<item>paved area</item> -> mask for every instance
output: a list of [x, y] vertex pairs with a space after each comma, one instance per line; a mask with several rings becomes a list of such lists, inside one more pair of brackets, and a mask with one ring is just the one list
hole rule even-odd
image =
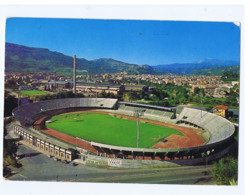
[[[60, 161], [56, 161], [37, 151], [29, 145], [24, 145], [25, 142], [19, 140], [19, 144], [17, 154], [22, 157], [18, 161], [22, 164], [22, 168], [11, 168], [16, 173], [7, 179], [11, 180], [32, 181], [62, 181], [93, 182], [116, 183], [129, 183], [160, 184], [196, 184], [205, 185], [216, 184], [211, 179], [211, 175], [210, 171], [213, 166], [200, 166], [168, 168], [133, 169], [102, 167], [92, 167], [81, 164], [74, 166], [64, 163]], [[14, 137], [13, 132], [11, 130], [6, 138]]]
[[193, 167], [168, 168], [147, 169], [126, 169], [104, 168], [91, 167], [83, 165], [72, 166], [68, 164], [65, 164], [59, 161], [55, 161], [51, 158], [49, 158], [45, 155], [29, 148], [23, 145], [20, 145], [17, 154], [23, 157], [19, 160], [23, 166], [18, 169], [13, 170], [17, 173], [7, 179], [11, 180], [32, 181], [72, 181], [85, 182], [126, 183], [147, 183], [170, 184], [206, 184], [204, 185], [214, 184], [211, 179], [210, 171], [211, 167], [210, 166], [206, 167], [205, 166]]
[[60, 161], [56, 161], [52, 158], [48, 158], [45, 154], [40, 153], [27, 147], [28, 146], [20, 145], [17, 154], [22, 156], [21, 157], [20, 162], [23, 166], [20, 168], [15, 170], [17, 173], [10, 178], [8, 179], [15, 180], [22, 180], [43, 181], [47, 181], [47, 180], [51, 181], [70, 180], [76, 180], [79, 173], [81, 174], [84, 173], [83, 175], [87, 178], [89, 174], [97, 175], [102, 172], [104, 172], [100, 169], [96, 169], [92, 170], [94, 168], [88, 167], [90, 168], [80, 165], [76, 166], [72, 166], [68, 164], [65, 164]]

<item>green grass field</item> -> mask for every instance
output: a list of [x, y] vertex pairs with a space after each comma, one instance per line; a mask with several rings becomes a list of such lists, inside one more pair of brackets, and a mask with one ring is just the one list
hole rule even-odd
[[33, 96], [38, 95], [47, 95], [48, 93], [43, 91], [33, 90], [22, 90], [21, 93], [23, 95]]
[[[137, 147], [136, 143], [137, 137], [137, 128], [136, 121], [120, 118], [106, 114], [98, 113], [73, 113], [69, 114], [66, 114], [55, 116], [49, 119], [54, 122], [47, 123], [47, 127], [75, 137], [78, 137], [90, 141], [112, 145], [130, 147]], [[152, 147], [155, 144], [164, 138], [169, 136], [172, 134], [183, 135], [182, 133], [174, 129], [141, 122], [140, 125], [140, 140], [139, 147], [146, 148]]]

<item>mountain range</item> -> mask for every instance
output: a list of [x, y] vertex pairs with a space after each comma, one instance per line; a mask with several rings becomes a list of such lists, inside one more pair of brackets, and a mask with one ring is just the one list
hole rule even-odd
[[[180, 63], [159, 65], [153, 66], [132, 64], [109, 58], [102, 58], [94, 60], [88, 60], [84, 58], [77, 58], [76, 65], [80, 73], [83, 70], [87, 70], [91, 74], [110, 73], [114, 73], [126, 71], [130, 74], [163, 74], [168, 73], [184, 75], [189, 74], [199, 74], [198, 71], [201, 70], [207, 70], [212, 69], [211, 74], [210, 71], [205, 71], [212, 75], [216, 68], [220, 69], [221, 68], [226, 69], [226, 67], [237, 66], [239, 70], [239, 62], [235, 61], [220, 60], [214, 59], [206, 59], [191, 63]], [[64, 74], [72, 75], [73, 69], [73, 57], [65, 55], [61, 53], [44, 48], [37, 48], [24, 46], [11, 43], [6, 43], [5, 48], [5, 71], [9, 72], [12, 71], [37, 71], [56, 72]]]
[[167, 73], [177, 74], [186, 75], [191, 74], [195, 74], [199, 71], [197, 70], [202, 70], [213, 69], [212, 73], [213, 72], [215, 72], [215, 69], [223, 67], [238, 66], [239, 66], [239, 62], [237, 61], [222, 60], [216, 59], [209, 59], [207, 58], [196, 62], [188, 63], [174, 63], [174, 64], [158, 65], [153, 67], [160, 72]]

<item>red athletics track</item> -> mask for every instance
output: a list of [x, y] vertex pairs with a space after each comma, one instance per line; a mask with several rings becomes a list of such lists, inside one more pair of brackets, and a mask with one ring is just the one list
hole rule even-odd
[[[204, 144], [204, 141], [201, 136], [195, 133], [194, 130], [195, 129], [175, 125], [162, 122], [154, 121], [146, 119], [140, 119], [141, 121], [148, 122], [148, 123], [167, 127], [175, 129], [179, 131], [185, 135], [183, 136], [173, 134], [166, 138], [165, 138], [168, 142], [164, 143], [160, 141], [152, 147], [159, 148], [179, 148], [192, 147], [199, 146]], [[89, 142], [83, 140], [77, 139], [74, 137], [65, 134], [54, 130], [52, 129], [44, 129], [43, 132], [53, 136], [77, 146], [82, 147], [94, 152], [97, 152], [91, 145]], [[72, 113], [85, 113], [83, 112], [92, 113], [96, 113], [113, 114], [113, 115], [125, 118], [132, 120], [138, 120], [134, 117], [128, 116], [115, 113], [106, 112], [102, 111], [78, 111], [76, 112], [69, 112]]]
[[96, 153], [97, 151], [96, 149], [92, 147], [90, 143], [81, 139], [78, 139], [74, 137], [68, 135], [54, 130], [49, 128], [45, 129], [47, 130], [40, 130], [43, 132], [49, 135], [51, 135], [67, 142], [80, 147]]

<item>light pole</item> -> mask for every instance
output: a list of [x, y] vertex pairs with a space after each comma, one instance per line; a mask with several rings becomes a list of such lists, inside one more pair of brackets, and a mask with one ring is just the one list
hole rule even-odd
[[144, 115], [145, 110], [141, 108], [135, 108], [133, 114], [136, 118], [137, 116], [137, 148], [139, 148], [139, 128], [140, 122], [139, 117]]
[[54, 86], [55, 84], [54, 89], [56, 92], [56, 73], [55, 71], [54, 80]]
[[203, 107], [202, 103], [203, 93], [200, 91], [199, 95], [201, 99], [201, 119], [202, 117], [202, 111]]
[[19, 103], [20, 99], [20, 96], [21, 92], [20, 94], [21, 89], [21, 85], [18, 89], [18, 109], [19, 111], [20, 101]]

